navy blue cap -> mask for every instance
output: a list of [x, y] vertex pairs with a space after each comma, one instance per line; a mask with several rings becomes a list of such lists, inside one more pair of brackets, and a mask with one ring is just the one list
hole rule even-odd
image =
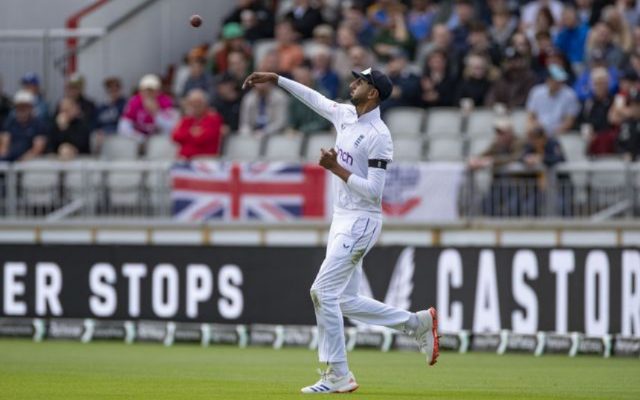
[[377, 70], [373, 70], [369, 68], [361, 72], [352, 71], [353, 76], [356, 78], [360, 78], [364, 80], [373, 86], [378, 90], [380, 99], [382, 101], [386, 100], [390, 95], [394, 86], [388, 76], [381, 72]]
[[21, 79], [21, 83], [23, 84], [34, 85], [39, 85], [39, 79], [37, 74], [32, 72], [29, 72], [24, 75]]

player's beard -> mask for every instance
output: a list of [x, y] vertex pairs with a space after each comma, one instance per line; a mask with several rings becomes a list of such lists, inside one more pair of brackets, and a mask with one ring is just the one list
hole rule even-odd
[[350, 102], [355, 106], [357, 106], [363, 103], [363, 99], [357, 98], [353, 96], [350, 96]]

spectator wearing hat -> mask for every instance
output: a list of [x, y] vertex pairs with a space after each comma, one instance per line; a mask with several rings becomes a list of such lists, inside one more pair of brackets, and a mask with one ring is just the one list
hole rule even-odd
[[42, 120], [36, 117], [34, 110], [34, 106], [36, 99], [32, 92], [22, 89], [15, 94], [13, 99], [14, 107], [13, 111], [10, 116], [6, 119], [3, 126], [0, 130], [0, 161], [25, 161], [37, 157], [45, 152], [47, 141], [47, 134], [46, 127]]
[[576, 80], [573, 87], [580, 101], [584, 101], [593, 96], [591, 80], [592, 71], [597, 68], [604, 68], [607, 70], [609, 77], [609, 93], [612, 94], [616, 93], [618, 89], [619, 79], [619, 73], [617, 67], [608, 64], [605, 55], [601, 50], [596, 48], [592, 50], [589, 56], [589, 68], [584, 70], [580, 76]]
[[273, 38], [274, 15], [267, 7], [263, 6], [262, 1], [258, 0], [237, 0], [237, 5], [224, 19], [224, 25], [234, 22], [242, 24], [243, 28], [247, 30], [247, 39], [254, 41], [260, 39]]
[[419, 105], [420, 99], [420, 78], [408, 69], [408, 57], [405, 51], [399, 49], [390, 54], [390, 58], [387, 63], [385, 71], [393, 86], [392, 91], [388, 99], [384, 102], [380, 104], [381, 112], [383, 113], [395, 107], [406, 106], [413, 107]]
[[172, 100], [168, 95], [161, 93], [161, 81], [156, 75], [150, 74], [145, 76], [140, 80], [138, 93], [129, 100], [119, 121], [118, 130], [119, 134], [131, 137], [140, 142], [144, 141], [148, 136], [159, 134], [165, 134], [167, 135], [171, 133], [178, 119], [178, 113], [174, 110]]
[[[91, 129], [95, 128], [96, 122], [96, 116], [97, 108], [94, 101], [88, 98], [84, 93], [84, 77], [81, 75], [76, 73], [71, 75], [67, 81], [65, 87], [65, 97], [69, 97], [75, 100], [79, 106], [84, 120], [88, 123]], [[56, 116], [58, 113], [59, 103], [56, 112]]]
[[[331, 128], [331, 123], [311, 109], [295, 97], [289, 98], [289, 126], [295, 131], [307, 135], [315, 132], [326, 131]], [[295, 68], [293, 72], [293, 80], [312, 89], [317, 90], [317, 81], [314, 79], [311, 67], [308, 63], [303, 63]]]
[[579, 68], [584, 63], [585, 59], [584, 51], [589, 30], [588, 24], [581, 22], [578, 16], [576, 8], [570, 5], [566, 5], [563, 9], [559, 33], [555, 36], [554, 46], [566, 55], [573, 66]]
[[573, 90], [565, 84], [568, 77], [567, 73], [563, 68], [556, 64], [551, 64], [548, 68], [548, 76], [545, 83], [534, 86], [530, 92], [527, 100], [526, 107], [528, 113], [530, 126], [534, 126], [539, 124], [548, 135], [553, 136], [570, 131], [574, 125], [576, 117], [580, 109], [580, 104]]
[[578, 119], [578, 126], [588, 142], [587, 150], [587, 154], [592, 155], [596, 155], [611, 154], [615, 153], [615, 143], [618, 131], [608, 120], [609, 111], [613, 103], [613, 96], [609, 91], [609, 74], [606, 68], [602, 67], [596, 67], [591, 72], [591, 91], [592, 95], [582, 103], [582, 107]]
[[515, 134], [513, 125], [510, 119], [506, 118], [499, 118], [494, 121], [494, 137], [490, 145], [481, 153], [477, 156], [470, 157], [467, 162], [467, 168], [472, 171], [476, 171], [491, 168], [492, 172], [492, 178], [490, 190], [486, 197], [483, 200], [483, 210], [486, 215], [510, 215], [512, 206], [509, 197], [505, 196], [504, 183], [510, 181], [510, 175], [505, 175], [504, 168], [511, 163], [518, 161], [523, 151], [523, 143]]
[[223, 121], [221, 115], [209, 108], [209, 101], [207, 92], [201, 89], [192, 89], [186, 96], [185, 103], [185, 114], [180, 120], [176, 126], [172, 134], [172, 139], [180, 146], [179, 153], [180, 157], [190, 159], [196, 156], [217, 156], [220, 152], [222, 137], [222, 129]]
[[523, 147], [523, 143], [519, 140], [515, 134], [513, 124], [511, 120], [507, 118], [499, 118], [494, 121], [493, 127], [494, 129], [494, 137], [490, 145], [480, 155], [476, 156], [470, 157], [467, 163], [468, 167], [472, 170], [476, 170], [490, 167], [494, 169], [494, 176], [499, 174], [499, 168], [518, 160], [522, 153]]
[[491, 106], [500, 103], [511, 109], [525, 106], [528, 93], [536, 83], [537, 78], [535, 74], [529, 67], [527, 60], [517, 51], [514, 48], [510, 47], [505, 50], [501, 78], [494, 81], [486, 97], [485, 101], [486, 105]]
[[302, 39], [308, 39], [312, 37], [313, 30], [316, 26], [321, 25], [324, 21], [321, 11], [316, 7], [312, 5], [310, 0], [293, 0], [293, 7], [290, 11], [286, 13], [284, 17], [292, 22], [294, 28], [300, 35]]
[[34, 95], [35, 101], [33, 105], [33, 112], [35, 113], [35, 117], [46, 123], [49, 119], [49, 107], [42, 94], [40, 85], [40, 81], [38, 75], [30, 71], [21, 78], [21, 89], [28, 91]]
[[49, 136], [50, 150], [57, 154], [60, 159], [65, 160], [70, 160], [74, 158], [79, 154], [90, 154], [90, 139], [91, 129], [82, 112], [76, 99], [69, 97], [65, 97], [59, 102], [58, 112], [53, 121]]
[[97, 112], [97, 130], [105, 135], [113, 134], [117, 133], [118, 122], [122, 114], [127, 101], [122, 91], [122, 83], [120, 79], [116, 77], [109, 77], [104, 80], [103, 86], [107, 96], [107, 101], [99, 106]]
[[0, 76], [0, 128], [2, 127], [5, 121], [9, 115], [12, 108], [12, 103], [10, 99], [3, 91], [3, 82]]
[[[548, 180], [548, 169], [566, 160], [559, 141], [547, 133], [542, 126], [533, 125], [529, 128], [520, 160], [529, 173], [520, 174], [519, 178], [528, 190], [519, 190], [516, 195], [518, 200], [511, 205], [517, 207], [517, 213], [521, 215], [538, 215], [542, 212], [540, 208], [541, 200], [549, 185]], [[568, 176], [563, 173], [558, 176], [561, 186], [561, 199], [560, 203], [562, 216], [568, 214], [569, 208], [567, 202], [569, 198]]]
[[620, 151], [626, 160], [633, 161], [638, 161], [640, 154], [640, 90], [634, 88], [629, 95], [629, 104], [624, 106], [618, 107], [612, 114], [613, 118], [610, 120], [614, 123], [620, 123], [620, 131], [617, 144]]
[[[210, 59], [212, 63], [210, 70], [213, 74], [223, 73], [227, 71], [228, 67], [228, 55], [232, 52], [241, 52], [250, 60], [252, 56], [252, 51], [250, 43], [244, 38], [244, 29], [241, 24], [233, 22], [224, 25], [222, 31], [222, 40], [212, 47], [210, 54]], [[202, 57], [202, 55], [196, 54], [190, 54], [194, 57]]]

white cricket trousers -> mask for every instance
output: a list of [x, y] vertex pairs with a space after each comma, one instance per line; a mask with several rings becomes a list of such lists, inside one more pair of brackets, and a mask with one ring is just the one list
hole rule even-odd
[[360, 296], [358, 292], [362, 275], [362, 260], [378, 239], [382, 225], [381, 217], [368, 215], [334, 216], [329, 235], [326, 255], [310, 291], [315, 311], [319, 335], [318, 349], [320, 362], [343, 362], [347, 360], [346, 354], [343, 316], [369, 324], [386, 326], [398, 329], [411, 317], [410, 312], [392, 307], [368, 297]]

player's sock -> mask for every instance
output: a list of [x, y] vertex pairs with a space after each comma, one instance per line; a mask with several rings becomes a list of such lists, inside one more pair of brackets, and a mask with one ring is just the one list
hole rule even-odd
[[419, 320], [416, 314], [412, 313], [408, 320], [405, 322], [402, 331], [408, 334], [411, 334], [416, 331], [419, 325]]
[[344, 362], [330, 362], [329, 365], [331, 369], [334, 373], [336, 376], [341, 377], [347, 375], [349, 372], [348, 365], [346, 361], [342, 361]]

